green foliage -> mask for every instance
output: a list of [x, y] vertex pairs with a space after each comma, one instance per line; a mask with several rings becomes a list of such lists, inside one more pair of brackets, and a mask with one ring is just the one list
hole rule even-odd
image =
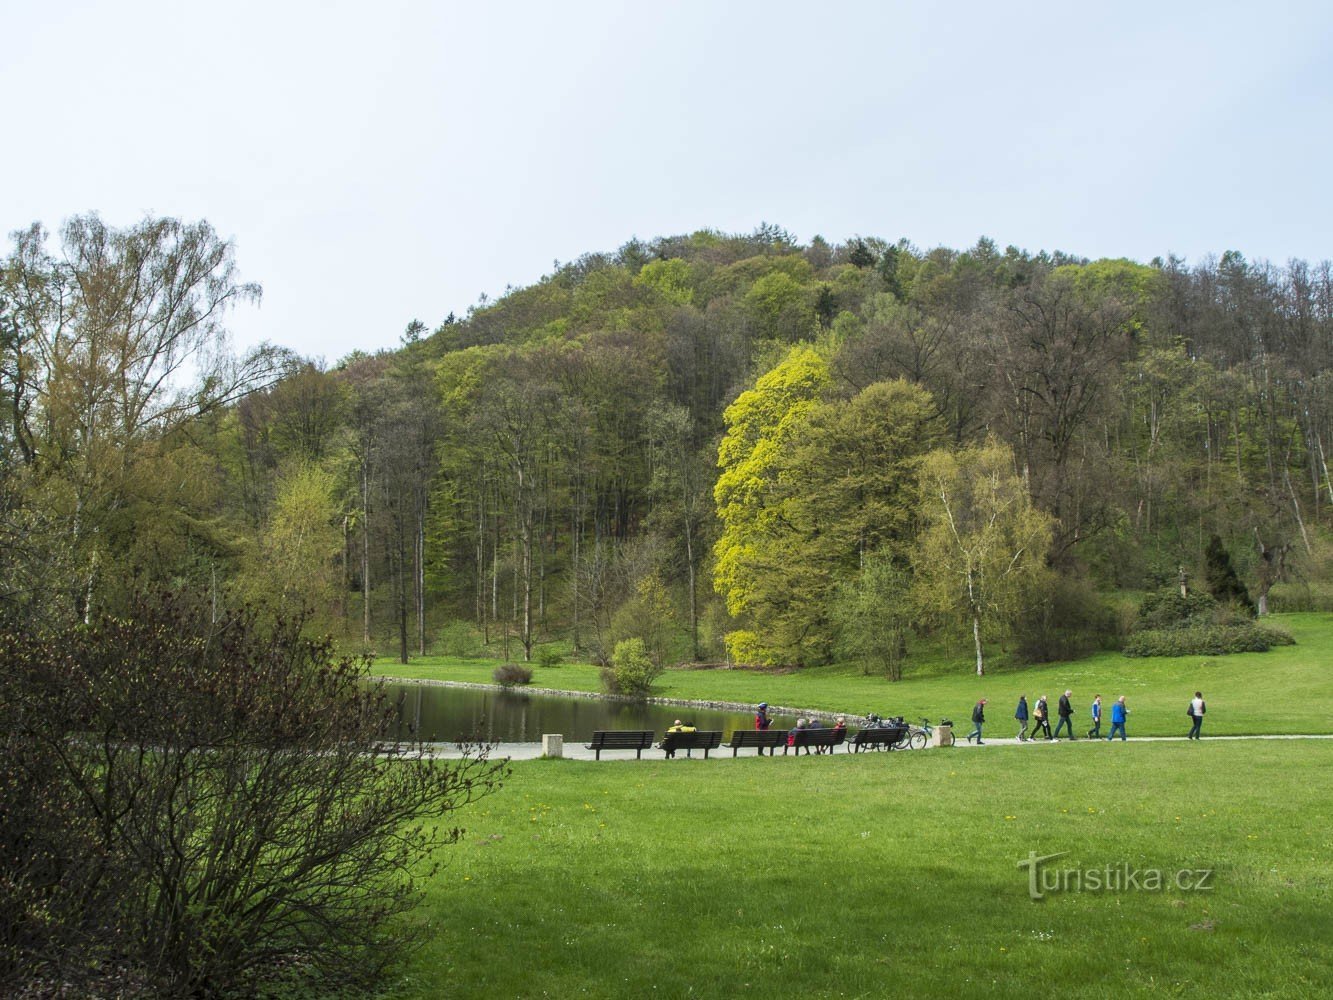
[[1139, 606], [1134, 631], [1154, 631], [1189, 628], [1211, 623], [1217, 608], [1217, 602], [1209, 593], [1193, 590], [1182, 596], [1178, 588], [1167, 588], [1147, 595]]
[[610, 665], [602, 670], [603, 685], [607, 693], [645, 699], [651, 694], [653, 683], [661, 675], [663, 668], [653, 662], [642, 639], [632, 638], [616, 643]]
[[922, 464], [919, 486], [923, 528], [913, 553], [915, 601], [923, 613], [958, 630], [971, 631], [978, 675], [984, 674], [984, 636], [996, 629], [1008, 629], [1023, 614], [1038, 605], [1050, 583], [1045, 560], [1051, 545], [1054, 519], [1034, 506], [1023, 480], [1015, 474], [1011, 449], [991, 439], [984, 447], [956, 452], [941, 449], [926, 456]]
[[654, 260], [644, 265], [634, 279], [634, 285], [652, 290], [666, 302], [672, 305], [683, 306], [692, 304], [694, 297], [694, 281], [691, 267], [687, 262], [678, 258]]
[[1162, 629], [1148, 629], [1137, 631], [1126, 640], [1122, 652], [1129, 657], [1148, 657], [1152, 656], [1175, 657], [1204, 655], [1213, 656], [1251, 652], [1266, 652], [1274, 646], [1295, 644], [1289, 633], [1266, 625], [1252, 623], [1235, 625], [1195, 624]]
[[839, 586], [830, 616], [837, 630], [837, 648], [840, 655], [860, 663], [865, 674], [879, 673], [894, 681], [901, 680], [903, 662], [907, 654], [907, 641], [915, 614], [910, 598], [911, 576], [904, 568], [895, 565], [885, 553], [868, 555], [864, 568], [856, 578]]
[[1119, 620], [1117, 614], [1100, 596], [1085, 577], [1057, 576], [1039, 602], [1029, 613], [1019, 617], [1012, 626], [1019, 658], [1026, 663], [1039, 663], [1075, 659], [1102, 649], [1114, 648], [1119, 642]]
[[554, 669], [559, 667], [564, 663], [564, 658], [558, 650], [550, 645], [546, 645], [541, 647], [538, 651], [537, 656], [537, 661], [539, 666], [544, 669]]
[[532, 681], [533, 673], [530, 668], [514, 663], [506, 663], [494, 668], [493, 677], [494, 682], [506, 688], [527, 685]]
[[82, 995], [256, 996], [279, 976], [316, 990], [367, 986], [407, 941], [401, 916], [417, 902], [416, 879], [436, 847], [458, 840], [457, 829], [421, 826], [496, 788], [506, 769], [480, 755], [452, 763], [381, 743], [392, 712], [358, 660], [335, 659], [327, 642], [304, 639], [299, 619], [262, 624], [253, 613], [219, 614], [168, 599], [137, 602], [125, 618], [95, 613], [88, 624], [61, 628], [25, 618], [0, 627], [0, 713], [0, 926], [0, 986], [24, 988], [41, 979]]
[[1252, 616], [1254, 612], [1254, 603], [1246, 587], [1240, 580], [1232, 564], [1230, 556], [1218, 535], [1213, 534], [1205, 550], [1205, 577], [1209, 592], [1218, 601], [1224, 603], [1233, 603], [1246, 607]]

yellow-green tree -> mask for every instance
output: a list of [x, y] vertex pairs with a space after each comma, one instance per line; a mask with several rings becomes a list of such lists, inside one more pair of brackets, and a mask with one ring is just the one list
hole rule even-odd
[[718, 464], [721, 471], [713, 492], [723, 529], [715, 547], [714, 584], [732, 616], [741, 618], [744, 627], [728, 634], [726, 642], [733, 658], [746, 661], [774, 662], [774, 647], [780, 649], [792, 639], [792, 604], [800, 605], [799, 596], [772, 585], [778, 572], [787, 579], [792, 554], [784, 545], [786, 514], [778, 486], [787, 450], [792, 446], [805, 414], [816, 405], [829, 377], [825, 359], [809, 345], [793, 347], [779, 364], [758, 379], [754, 388], [741, 394], [723, 415], [728, 429], [719, 447]]
[[290, 469], [280, 478], [276, 495], [260, 540], [247, 559], [242, 589], [246, 596], [290, 613], [309, 611], [325, 617], [338, 595], [340, 579], [335, 560], [342, 548], [336, 476], [315, 464], [302, 462]]
[[1047, 578], [1046, 558], [1051, 545], [1054, 523], [1052, 517], [1033, 506], [1026, 484], [1015, 472], [1011, 448], [992, 440], [981, 447], [958, 451], [936, 450], [923, 460], [920, 477], [920, 511], [924, 523], [914, 551], [914, 593], [920, 609], [928, 615], [970, 627], [975, 649], [977, 675], [984, 675], [984, 642], [994, 628], [1009, 626], [1043, 589]]

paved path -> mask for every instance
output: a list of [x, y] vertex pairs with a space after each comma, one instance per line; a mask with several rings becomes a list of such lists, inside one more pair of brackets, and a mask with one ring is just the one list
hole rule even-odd
[[[1032, 752], [1049, 752], [1051, 745], [1073, 743], [1082, 745], [1103, 743], [1107, 741], [1082, 738], [1074, 740], [1030, 740], [1021, 744], [1015, 738], [988, 738], [981, 747], [967, 743], [961, 736], [955, 745], [957, 749], [981, 749], [993, 747], [1042, 747], [1047, 749]], [[520, 760], [536, 759], [542, 757], [542, 745], [538, 743], [500, 743], [493, 748], [492, 756]], [[1205, 736], [1201, 742], [1248, 740], [1333, 740], [1333, 734], [1310, 735]], [[581, 760], [595, 760], [594, 752], [586, 749], [582, 742], [567, 741], [563, 744], [563, 756], [568, 759]], [[601, 761], [636, 760], [634, 751], [613, 751], [603, 750]], [[1167, 737], [1130, 737], [1127, 742], [1137, 743], [1152, 742], [1183, 742], [1187, 738], [1183, 736]], [[460, 750], [456, 746], [440, 745], [433, 750], [433, 756], [449, 759], [461, 756]], [[709, 761], [734, 759], [727, 748], [710, 751]], [[652, 749], [643, 751], [642, 760], [662, 760], [661, 750]], [[757, 755], [755, 751], [748, 750], [740, 757], [749, 758]], [[701, 751], [698, 758], [675, 758], [704, 761]]]

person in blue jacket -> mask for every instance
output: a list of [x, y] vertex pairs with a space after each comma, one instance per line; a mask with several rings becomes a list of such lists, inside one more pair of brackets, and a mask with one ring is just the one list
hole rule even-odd
[[1100, 727], [1102, 715], [1102, 709], [1100, 695], [1098, 694], [1094, 696], [1090, 709], [1090, 713], [1092, 726], [1086, 735], [1091, 739], [1096, 739], [1100, 738]]
[[1125, 696], [1121, 695], [1113, 705], [1111, 711], [1111, 727], [1110, 734], [1107, 738], [1108, 741], [1112, 740], [1118, 731], [1123, 742], [1126, 738], [1125, 725], [1128, 711], [1125, 701]]
[[1029, 714], [1029, 709], [1025, 694], [1021, 694], [1013, 717], [1019, 722], [1020, 727], [1017, 737], [1020, 742], [1028, 740], [1027, 733]]

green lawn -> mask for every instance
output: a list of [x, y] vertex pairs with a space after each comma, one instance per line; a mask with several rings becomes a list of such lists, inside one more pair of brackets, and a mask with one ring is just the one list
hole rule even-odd
[[[1206, 742], [1091, 744], [778, 759], [520, 763], [503, 791], [465, 812], [468, 838], [451, 850], [416, 919], [427, 925], [427, 942], [392, 987], [394, 997], [974, 996], [1325, 997], [1333, 976], [1333, 741]], [[1141, 873], [1211, 870], [1210, 891], [1060, 891], [1034, 903], [1019, 859], [1062, 851], [1055, 867], [1088, 870], [1129, 865]]]
[[[1130, 735], [1182, 735], [1189, 728], [1184, 709], [1196, 688], [1204, 692], [1209, 708], [1204, 731], [1212, 735], [1333, 733], [1333, 614], [1299, 613], [1272, 617], [1295, 636], [1298, 644], [1261, 653], [1208, 658], [1197, 657], [1132, 659], [1111, 652], [1068, 663], [1017, 668], [997, 658], [997, 665], [985, 679], [972, 676], [963, 655], [949, 663], [935, 659], [910, 669], [907, 678], [895, 684], [841, 665], [784, 674], [746, 670], [670, 670], [660, 679], [655, 693], [664, 697], [751, 704], [762, 700], [774, 705], [863, 714], [871, 710], [880, 714], [965, 720], [978, 696], [989, 698], [990, 735], [1011, 735], [1011, 715], [1019, 693], [1049, 696], [1053, 710], [1059, 693], [1071, 688], [1086, 731], [1087, 705], [1098, 692], [1107, 706], [1123, 693], [1131, 710]], [[495, 661], [427, 657], [404, 666], [390, 659], [377, 660], [376, 671], [397, 677], [490, 682]], [[587, 664], [569, 664], [554, 668], [534, 667], [533, 685], [575, 691], [599, 691], [598, 669]]]

